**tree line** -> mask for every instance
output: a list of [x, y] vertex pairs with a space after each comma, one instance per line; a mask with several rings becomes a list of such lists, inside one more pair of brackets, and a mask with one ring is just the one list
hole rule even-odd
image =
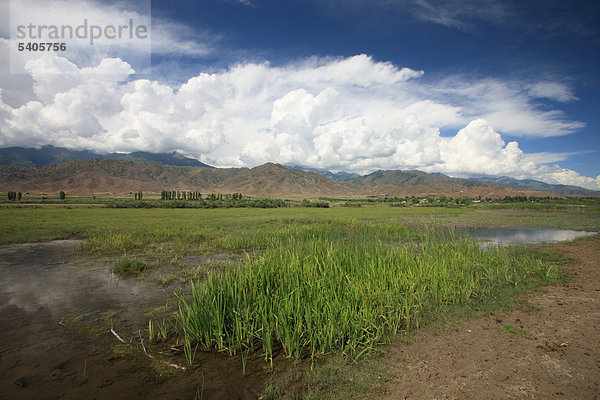
[[[7, 193], [7, 197], [9, 201], [20, 201], [22, 198], [22, 192], [8, 191]], [[63, 191], [59, 191], [59, 196], [60, 200], [64, 200], [66, 197], [66, 193]], [[45, 198], [46, 197], [42, 198], [45, 199]]]
[[203, 199], [216, 201], [217, 200], [240, 200], [244, 197], [241, 193], [225, 194], [218, 193], [218, 194], [213, 193], [205, 195], [205, 198], [200, 192], [194, 191], [186, 191], [166, 190], [162, 190], [161, 193], [161, 200], [203, 200]]
[[9, 202], [10, 201], [12, 201], [21, 200], [22, 196], [22, 193], [20, 192], [9, 191], [7, 194]]

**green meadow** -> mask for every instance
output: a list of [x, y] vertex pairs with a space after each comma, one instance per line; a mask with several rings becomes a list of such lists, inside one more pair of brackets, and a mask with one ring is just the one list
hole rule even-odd
[[79, 249], [93, 254], [114, 257], [117, 269], [135, 276], [150, 267], [142, 261], [151, 258], [159, 262], [192, 255], [223, 253], [243, 255], [235, 265], [210, 270], [190, 282], [189, 289], [179, 297], [177, 323], [187, 360], [191, 365], [199, 348], [212, 349], [241, 357], [243, 369], [248, 357], [263, 357], [270, 365], [279, 354], [287, 358], [316, 360], [326, 355], [341, 355], [355, 361], [379, 346], [458, 309], [475, 309], [500, 302], [514, 290], [554, 282], [562, 278], [560, 269], [552, 258], [526, 248], [504, 248], [482, 249], [474, 240], [454, 233], [455, 228], [468, 226], [507, 227], [543, 227], [598, 231], [600, 212], [597, 202], [570, 205], [519, 207], [479, 204], [454, 208], [440, 207], [392, 207], [385, 203], [365, 203], [358, 207], [343, 207], [345, 203], [332, 201], [330, 208], [296, 207], [270, 208], [217, 208], [213, 209], [117, 208], [80, 205], [40, 204], [0, 207], [0, 244], [63, 239], [83, 239]]
[[49, 204], [0, 204], [0, 244], [4, 244], [72, 238], [85, 239], [89, 250], [98, 254], [122, 254], [130, 252], [143, 253], [151, 256], [186, 254], [199, 254], [217, 251], [244, 251], [265, 247], [288, 236], [299, 226], [326, 226], [356, 223], [384, 230], [388, 227], [395, 230], [399, 227], [456, 226], [543, 227], [597, 231], [599, 226], [600, 205], [597, 201], [589, 204], [569, 206], [561, 205], [540, 206], [532, 205], [528, 208], [518, 204], [506, 204], [475, 205], [458, 208], [432, 207], [391, 207], [385, 203], [367, 203], [360, 207], [339, 207], [346, 202], [331, 202], [332, 207], [327, 209], [302, 207], [264, 208], [169, 209], [161, 208], [108, 208], [98, 204], [75, 204], [71, 205]]

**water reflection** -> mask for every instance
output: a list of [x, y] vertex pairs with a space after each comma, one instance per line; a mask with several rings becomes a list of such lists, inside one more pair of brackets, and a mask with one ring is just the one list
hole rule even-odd
[[99, 312], [111, 309], [118, 310], [121, 318], [137, 323], [143, 322], [144, 316], [138, 311], [142, 308], [164, 304], [164, 297], [161, 289], [150, 283], [137, 279], [121, 280], [110, 271], [110, 263], [87, 258], [76, 252], [77, 241], [55, 241], [46, 243], [0, 246], [0, 307], [15, 306], [26, 312], [32, 313], [44, 309], [56, 318], [74, 309]]
[[578, 238], [596, 235], [596, 232], [590, 232], [569, 230], [551, 229], [527, 229], [505, 228], [467, 228], [462, 231], [477, 238], [481, 242], [482, 246], [495, 246], [515, 244], [530, 244], [551, 243], [574, 240]]

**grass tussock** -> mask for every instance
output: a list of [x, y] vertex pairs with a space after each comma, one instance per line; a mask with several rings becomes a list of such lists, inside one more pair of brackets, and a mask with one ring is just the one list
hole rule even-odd
[[517, 326], [513, 324], [505, 324], [497, 328], [498, 332], [504, 336], [510, 339], [515, 339], [521, 337], [526, 338], [530, 340], [535, 340], [536, 338], [535, 336], [521, 327]]
[[123, 276], [128, 276], [139, 275], [144, 273], [150, 269], [150, 264], [138, 259], [134, 258], [122, 258], [118, 260], [113, 268], [113, 273]]
[[298, 228], [297, 233], [273, 244], [259, 257], [238, 268], [210, 274], [204, 282], [192, 285], [190, 298], [181, 299], [179, 313], [188, 347], [198, 344], [233, 354], [259, 352], [272, 362], [274, 348], [282, 348], [285, 356], [293, 358], [316, 358], [327, 353], [339, 353], [356, 359], [369, 352], [388, 337], [419, 327], [428, 318], [449, 305], [487, 302], [504, 286], [514, 286], [531, 279], [552, 279], [558, 276], [556, 267], [508, 249], [483, 250], [473, 241], [450, 236], [441, 238], [432, 230], [349, 224]]

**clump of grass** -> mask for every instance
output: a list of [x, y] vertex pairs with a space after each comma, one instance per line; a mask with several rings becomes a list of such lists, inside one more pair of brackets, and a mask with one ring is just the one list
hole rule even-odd
[[202, 265], [192, 268], [187, 268], [185, 269], [181, 272], [182, 280], [188, 282], [191, 280], [201, 280], [205, 278], [207, 271], [208, 267]]
[[375, 395], [381, 391], [380, 386], [380, 377], [386, 373], [385, 364], [376, 359], [369, 359], [368, 361], [350, 365], [348, 360], [338, 356], [330, 357], [327, 362], [313, 367], [310, 371], [307, 371], [305, 379], [307, 385], [306, 392], [302, 398], [306, 400], [328, 399], [333, 400], [342, 400], [352, 398], [356, 398], [356, 393], [371, 393]]
[[161, 323], [158, 323], [158, 336], [164, 341], [166, 341], [168, 337], [168, 328], [165, 322], [165, 321], [164, 317], [161, 325]]
[[281, 398], [284, 393], [284, 388], [278, 385], [273, 383], [269, 383], [265, 388], [262, 397], [266, 400], [277, 400]]
[[113, 273], [123, 276], [128, 276], [139, 275], [145, 272], [151, 268], [149, 264], [141, 260], [134, 258], [120, 258], [117, 262], [113, 268]]
[[[201, 285], [192, 285], [190, 298], [180, 300], [179, 314], [186, 342], [197, 343], [234, 354], [250, 350], [260, 351], [267, 361], [272, 361], [274, 347], [282, 347], [285, 355], [290, 358], [317, 357], [329, 353], [339, 353], [357, 359], [372, 350], [389, 335], [394, 336], [420, 326], [428, 318], [448, 306], [492, 301], [499, 289], [532, 279], [552, 279], [557, 273], [557, 269], [525, 254], [502, 248], [483, 250], [474, 241], [463, 238], [439, 237], [435, 230], [411, 229], [391, 229], [385, 233], [378, 225], [358, 227], [354, 224], [333, 224], [328, 227], [321, 226], [298, 229], [295, 235], [275, 243], [260, 256], [241, 267], [210, 274]], [[395, 237], [413, 237], [413, 241], [403, 246], [396, 243], [369, 240], [369, 234], [391, 240]]]
[[188, 365], [193, 366], [195, 359], [198, 346], [198, 345], [195, 346], [193, 350], [192, 349], [192, 345], [189, 341], [185, 341], [184, 346], [184, 352]]
[[163, 286], [168, 286], [172, 284], [178, 277], [179, 275], [175, 273], [167, 273], [159, 275], [158, 275], [154, 278], [157, 283]]
[[498, 332], [504, 336], [508, 338], [513, 339], [521, 337], [524, 337], [530, 340], [534, 340], [536, 339], [534, 335], [522, 328], [513, 324], [505, 324], [497, 328]]

